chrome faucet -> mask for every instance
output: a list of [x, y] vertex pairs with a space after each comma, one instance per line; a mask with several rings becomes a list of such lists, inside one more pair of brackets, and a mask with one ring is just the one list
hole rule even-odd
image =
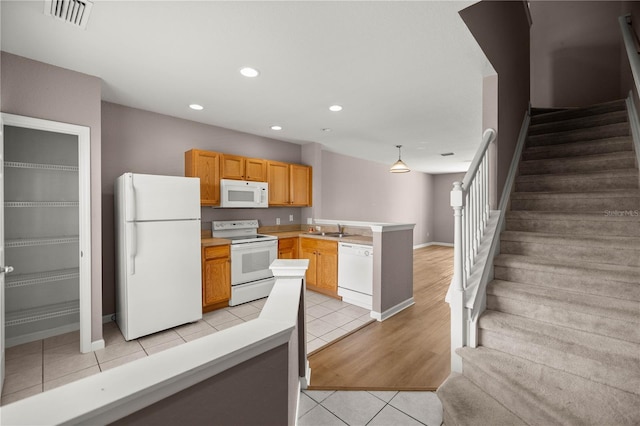
[[337, 222], [338, 233], [342, 234], [343, 232], [343, 226], [342, 226], [338, 223]]

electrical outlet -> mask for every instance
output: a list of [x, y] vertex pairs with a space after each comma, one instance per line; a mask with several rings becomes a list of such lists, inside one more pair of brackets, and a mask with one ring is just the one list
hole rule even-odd
[[280, 225], [280, 218], [276, 218], [276, 225]]
[[294, 215], [289, 215], [289, 221], [292, 222], [294, 221]]
[[312, 218], [307, 218], [307, 223], [308, 225], [312, 225], [313, 221]]

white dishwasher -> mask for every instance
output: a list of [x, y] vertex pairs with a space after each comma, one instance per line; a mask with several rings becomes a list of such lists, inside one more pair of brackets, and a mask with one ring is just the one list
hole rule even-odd
[[338, 248], [338, 295], [342, 297], [343, 301], [371, 310], [372, 306], [373, 278], [373, 250], [372, 246], [346, 243], [339, 243]]

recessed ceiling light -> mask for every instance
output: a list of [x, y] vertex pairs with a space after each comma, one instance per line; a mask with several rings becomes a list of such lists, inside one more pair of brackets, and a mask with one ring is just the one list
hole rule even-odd
[[245, 67], [241, 69], [240, 72], [243, 76], [251, 78], [256, 77], [260, 74], [258, 70], [254, 68], [249, 67]]
[[271, 129], [277, 131], [282, 130], [282, 126], [277, 125], [273, 125], [272, 127], [271, 125]]
[[342, 110], [343, 108], [342, 106], [338, 105], [331, 105], [329, 108], [330, 111], [334, 112], [338, 112]]
[[199, 111], [204, 109], [205, 108], [201, 105], [197, 104], [190, 104], [189, 106], [191, 109]]

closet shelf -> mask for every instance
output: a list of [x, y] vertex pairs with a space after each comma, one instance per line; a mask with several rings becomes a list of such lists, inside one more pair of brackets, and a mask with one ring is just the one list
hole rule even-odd
[[77, 300], [35, 308], [23, 310], [15, 312], [6, 312], [5, 326], [9, 327], [33, 322], [46, 320], [58, 317], [71, 315], [79, 313], [79, 301]]
[[11, 201], [4, 203], [5, 208], [37, 208], [60, 207], [76, 207], [80, 206], [78, 201]]
[[3, 164], [8, 168], [20, 168], [33, 169], [50, 170], [72, 172], [78, 172], [79, 168], [78, 166], [57, 165], [53, 164], [45, 164], [22, 162], [15, 162], [7, 161]]
[[69, 269], [58, 270], [39, 273], [23, 274], [9, 274], [6, 278], [6, 288], [12, 288], [43, 284], [52, 282], [61, 281], [69, 279], [74, 279], [79, 277], [79, 268], [71, 268]]
[[41, 238], [15, 239], [13, 240], [5, 240], [5, 248], [12, 248], [34, 246], [55, 245], [60, 244], [79, 243], [79, 236], [65, 236], [63, 237]]

